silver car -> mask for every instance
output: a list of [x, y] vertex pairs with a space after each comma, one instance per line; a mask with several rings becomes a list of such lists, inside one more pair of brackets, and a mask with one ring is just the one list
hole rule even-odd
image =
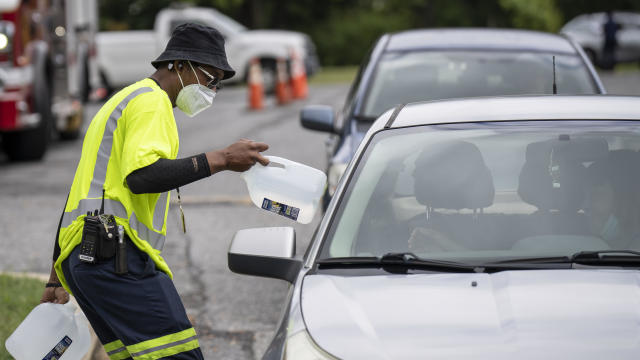
[[[597, 65], [603, 66], [604, 60], [603, 55], [604, 37], [603, 26], [607, 19], [606, 14], [602, 13], [583, 14], [571, 20], [562, 28], [560, 32], [572, 39], [582, 46], [584, 50], [593, 62]], [[628, 12], [613, 12], [613, 19], [620, 27], [616, 35], [617, 43], [617, 48], [615, 56], [617, 62], [633, 62], [640, 61], [640, 14]]]
[[447, 100], [401, 105], [382, 114], [370, 128], [347, 169], [303, 258], [295, 258], [295, 231], [288, 227], [239, 230], [228, 252], [229, 267], [233, 272], [282, 279], [291, 283], [283, 317], [264, 359], [639, 359], [638, 325], [640, 314], [640, 97], [603, 96], [529, 96]]

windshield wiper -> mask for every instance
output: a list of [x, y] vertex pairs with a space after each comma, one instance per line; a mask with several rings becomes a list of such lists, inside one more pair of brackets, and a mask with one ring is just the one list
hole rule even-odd
[[571, 261], [575, 263], [593, 265], [599, 265], [640, 266], [640, 252], [629, 250], [602, 250], [600, 251], [583, 251], [575, 253], [571, 257]]
[[476, 266], [447, 261], [424, 259], [417, 257], [414, 253], [407, 252], [405, 253], [388, 253], [379, 257], [341, 257], [322, 259], [317, 261], [321, 268], [351, 268], [366, 267], [389, 268], [414, 269], [418, 268], [439, 271], [472, 272], [477, 272]]
[[541, 257], [521, 257], [502, 260], [495, 261], [491, 264], [549, 264], [568, 263], [572, 262], [570, 258], [566, 256], [550, 256], [548, 257], [545, 256]]
[[468, 264], [451, 261], [428, 259], [420, 258], [409, 252], [404, 253], [388, 253], [380, 257], [342, 257], [323, 259], [317, 261], [321, 268], [356, 268], [373, 267], [389, 269], [390, 268], [419, 269], [449, 272], [460, 272], [491, 273], [510, 270], [542, 270], [546, 269], [571, 268], [571, 262], [570, 258], [565, 256], [557, 257], [519, 258], [505, 260], [494, 262], [486, 262], [474, 264]]

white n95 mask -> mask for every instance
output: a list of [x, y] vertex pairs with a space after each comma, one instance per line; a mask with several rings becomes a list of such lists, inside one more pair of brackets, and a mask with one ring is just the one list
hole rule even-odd
[[211, 106], [216, 94], [216, 92], [200, 84], [196, 73], [189, 60], [189, 64], [199, 84], [191, 84], [185, 87], [178, 71], [177, 73], [183, 88], [179, 93], [176, 100], [176, 104], [180, 110], [184, 112], [188, 117], [193, 117], [204, 110]]

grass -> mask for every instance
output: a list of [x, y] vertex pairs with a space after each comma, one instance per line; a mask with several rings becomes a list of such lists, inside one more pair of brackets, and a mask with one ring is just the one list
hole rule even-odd
[[309, 83], [314, 85], [321, 84], [344, 83], [351, 83], [357, 74], [358, 66], [341, 66], [339, 67], [323, 67], [315, 74], [309, 79]]
[[640, 62], [634, 62], [630, 63], [627, 63], [617, 64], [615, 68], [615, 72], [617, 73], [622, 72], [635, 72], [640, 71]]
[[0, 356], [0, 360], [12, 359], [4, 345], [6, 340], [33, 308], [38, 305], [44, 288], [44, 284], [41, 280], [25, 277], [20, 277], [4, 274], [0, 274]]

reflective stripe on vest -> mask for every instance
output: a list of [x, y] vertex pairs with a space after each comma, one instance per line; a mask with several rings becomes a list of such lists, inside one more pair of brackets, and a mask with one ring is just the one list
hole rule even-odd
[[[87, 197], [94, 199], [81, 199], [76, 209], [64, 213], [61, 227], [67, 227], [80, 216], [101, 208], [102, 200], [102, 192], [106, 178], [107, 168], [111, 154], [114, 134], [123, 111], [131, 100], [142, 93], [153, 91], [151, 87], [143, 87], [137, 89], [124, 98], [114, 109], [107, 120], [101, 143], [99, 147], [90, 188]], [[146, 241], [155, 249], [161, 251], [165, 241], [165, 236], [149, 228], [137, 219], [136, 215], [132, 212], [130, 218], [124, 206], [118, 200], [104, 199], [104, 210], [106, 214], [110, 214], [123, 219], [129, 218], [130, 227], [136, 231], [141, 239]], [[165, 191], [158, 199], [154, 211], [153, 224], [154, 228], [161, 229], [164, 222], [167, 194]]]
[[105, 128], [98, 152], [90, 188], [87, 198], [101, 197], [104, 184], [106, 177], [108, 163], [111, 155], [113, 140], [113, 136], [118, 124], [118, 120], [122, 115], [122, 113], [130, 101], [138, 95], [147, 92], [153, 91], [153, 89], [149, 87], [144, 87], [137, 89], [124, 98], [115, 108], [110, 115], [106, 123]]
[[[140, 238], [147, 241], [153, 248], [161, 251], [165, 241], [165, 236], [150, 229], [144, 224], [137, 219], [136, 215], [132, 212], [128, 222], [131, 229], [136, 230]], [[77, 209], [64, 213], [61, 226], [63, 228], [68, 226], [81, 215], [85, 215], [89, 212], [93, 213], [97, 209], [101, 209], [102, 199], [84, 199], [79, 202]], [[118, 200], [104, 199], [104, 208], [105, 214], [113, 215], [120, 218], [127, 219], [127, 212], [124, 206]], [[166, 206], [166, 193], [163, 193], [164, 197], [162, 195], [159, 199], [154, 210], [154, 223], [156, 218], [155, 214], [161, 212], [164, 221], [164, 213]], [[164, 202], [160, 201], [164, 199]]]

